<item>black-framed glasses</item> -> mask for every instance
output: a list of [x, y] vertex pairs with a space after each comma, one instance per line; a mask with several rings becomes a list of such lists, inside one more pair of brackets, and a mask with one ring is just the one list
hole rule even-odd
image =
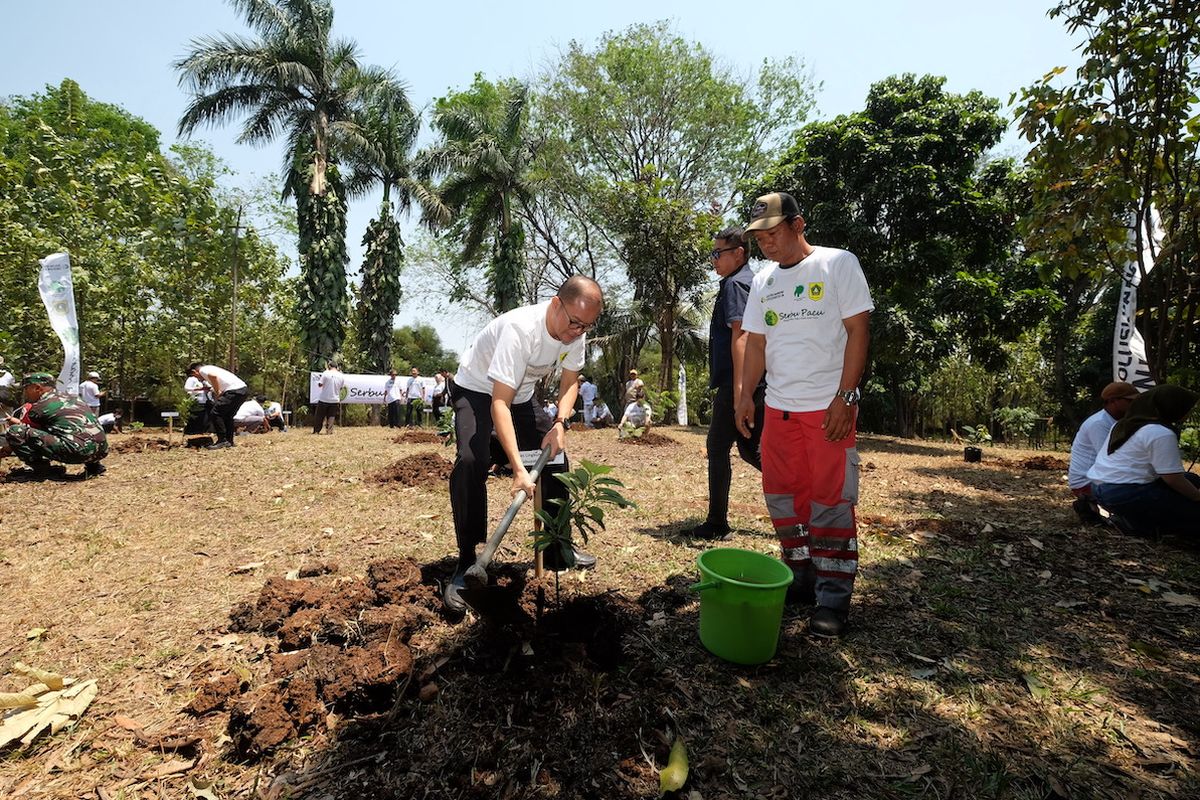
[[569, 322], [568, 327], [571, 330], [584, 333], [594, 328], [596, 324], [595, 322], [589, 323], [585, 323], [575, 319], [566, 309], [563, 305], [562, 310]]
[[740, 249], [740, 246], [735, 246], [726, 248], [714, 249], [709, 253], [711, 261], [719, 258], [722, 253], [729, 252]]

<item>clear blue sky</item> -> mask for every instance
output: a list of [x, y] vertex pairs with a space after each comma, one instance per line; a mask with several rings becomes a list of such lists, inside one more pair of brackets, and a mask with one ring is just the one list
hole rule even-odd
[[[670, 19], [680, 34], [698, 42], [739, 70], [750, 74], [765, 57], [800, 56], [824, 85], [818, 97], [818, 117], [830, 117], [860, 109], [870, 84], [893, 73], [943, 74], [951, 91], [981, 90], [1006, 102], [1010, 94], [1058, 65], [1074, 67], [1079, 59], [1062, 24], [1045, 16], [1053, 0], [1010, 0], [1004, 3], [963, 0], [797, 2], [749, 6], [767, 10], [750, 16], [742, 4], [688, 0], [572, 2], [517, 2], [401, 3], [382, 0], [335, 0], [335, 33], [357, 40], [365, 61], [394, 69], [406, 83], [417, 106], [469, 83], [477, 71], [491, 78], [532, 76], [572, 39], [590, 44], [602, 33], [640, 22]], [[60, 0], [10, 4], [0, 34], [0, 96], [31, 94], [70, 77], [93, 99], [116, 104], [148, 121], [162, 132], [164, 147], [174, 141], [176, 124], [187, 101], [170, 64], [185, 54], [193, 37], [220, 32], [248, 32], [223, 0]], [[281, 147], [256, 148], [234, 144], [235, 127], [198, 133], [239, 175], [237, 183], [250, 184], [251, 176], [279, 169]], [[376, 201], [361, 201], [351, 208], [348, 242], [353, 270], [360, 261], [359, 242]], [[452, 313], [438, 321], [446, 344], [457, 350], [480, 323]], [[410, 297], [399, 319], [404, 322], [420, 319], [419, 298]], [[1024, 150], [1011, 132], [1001, 149]]]

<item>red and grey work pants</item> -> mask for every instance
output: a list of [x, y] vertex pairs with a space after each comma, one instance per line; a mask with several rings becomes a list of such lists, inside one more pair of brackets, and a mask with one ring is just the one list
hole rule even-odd
[[763, 490], [767, 507], [781, 544], [783, 561], [792, 568], [798, 586], [801, 590], [814, 589], [817, 605], [848, 612], [858, 562], [855, 511], [858, 494], [858, 456], [854, 426], [847, 438], [832, 442], [826, 441], [821, 427], [826, 411], [786, 412], [768, 406], [765, 411], [761, 450]]

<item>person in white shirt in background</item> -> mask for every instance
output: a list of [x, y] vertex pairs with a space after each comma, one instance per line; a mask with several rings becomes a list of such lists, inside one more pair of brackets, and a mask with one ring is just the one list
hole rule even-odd
[[585, 427], [592, 428], [593, 407], [597, 392], [597, 388], [595, 384], [591, 382], [589, 377], [585, 375], [579, 375], [579, 395], [583, 402], [583, 419]]
[[107, 393], [101, 390], [97, 382], [100, 378], [99, 372], [88, 372], [87, 379], [79, 384], [79, 398], [83, 403], [89, 407], [93, 414], [99, 416], [99, 411], [101, 400]]
[[318, 380], [318, 387], [319, 391], [317, 407], [314, 418], [313, 434], [320, 434], [323, 426], [329, 434], [333, 434], [334, 422], [341, 403], [341, 395], [345, 382], [344, 377], [336, 363], [332, 360], [327, 363], [327, 367]]
[[123, 433], [122, 425], [123, 413], [121, 409], [117, 409], [113, 411], [103, 414], [98, 417], [98, 421], [106, 434], [116, 433], [120, 434]]
[[1132, 384], [1125, 382], [1112, 382], [1101, 391], [1103, 407], [1086, 419], [1080, 427], [1072, 443], [1068, 476], [1068, 486], [1075, 498], [1072, 507], [1082, 523], [1090, 524], [1103, 523], [1087, 474], [1093, 465], [1100, 450], [1105, 447], [1112, 429], [1126, 414], [1130, 406], [1139, 393]]
[[405, 389], [405, 382], [398, 378], [394, 368], [389, 371], [389, 379], [385, 382], [386, 422], [388, 428], [397, 428], [401, 426], [400, 417], [400, 410], [404, 399]]
[[4, 367], [4, 359], [0, 356], [0, 431], [6, 426], [4, 420], [15, 404], [18, 396], [15, 379], [11, 372]]
[[611, 410], [602, 398], [597, 397], [593, 405], [592, 428], [606, 428], [612, 426], [615, 421]]
[[640, 435], [648, 432], [652, 426], [652, 409], [645, 398], [644, 388], [636, 388], [634, 394], [634, 400], [626, 406], [622, 417], [618, 425], [619, 438], [624, 438], [641, 430]]
[[265, 419], [268, 429], [276, 428], [286, 433], [287, 429], [281, 404], [275, 401], [268, 402], [265, 395], [259, 395], [255, 398], [263, 408], [265, 413]]
[[256, 397], [244, 401], [239, 408], [234, 418], [235, 427], [249, 433], [264, 433], [269, 431], [270, 427], [266, 421], [266, 411]]
[[[203, 379], [189, 373], [186, 378], [184, 386], [185, 391], [194, 402], [189, 411], [188, 417], [184, 424], [184, 435], [198, 437], [208, 434], [212, 431], [211, 416], [212, 397], [211, 388]], [[196, 444], [200, 443], [204, 440], [197, 440]], [[191, 441], [188, 446], [195, 446]]]
[[211, 414], [211, 419], [218, 438], [216, 443], [209, 445], [207, 449], [219, 449], [234, 446], [233, 438], [235, 431], [234, 418], [248, 392], [247, 384], [234, 373], [214, 365], [206, 365], [199, 362], [192, 362], [187, 369], [188, 375], [199, 379], [210, 387], [214, 398]]
[[636, 392], [639, 388], [644, 390], [644, 383], [638, 376], [639, 374], [637, 369], [630, 369], [628, 373], [629, 380], [624, 384], [623, 401], [625, 405], [632, 403], [636, 398]]
[[424, 385], [420, 378], [419, 368], [413, 367], [410, 373], [410, 377], [407, 381], [405, 389], [405, 396], [406, 404], [404, 425], [411, 428], [414, 424], [414, 411], [418, 416], [415, 423], [420, 424], [419, 414], [416, 410], [416, 402], [420, 400], [425, 403]]

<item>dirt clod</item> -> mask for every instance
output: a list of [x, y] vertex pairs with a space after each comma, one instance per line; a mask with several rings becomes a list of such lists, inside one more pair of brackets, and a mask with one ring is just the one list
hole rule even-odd
[[241, 680], [237, 675], [229, 674], [205, 680], [198, 684], [196, 694], [184, 709], [188, 713], [200, 716], [224, 707], [226, 703], [240, 692]]
[[381, 484], [397, 484], [413, 487], [433, 487], [443, 485], [448, 481], [453, 464], [442, 456], [432, 453], [423, 453], [396, 461], [373, 475], [372, 479]]
[[123, 454], [132, 453], [141, 453], [149, 451], [164, 451], [170, 448], [170, 444], [167, 439], [159, 437], [131, 436], [118, 438], [112, 437], [108, 438], [109, 453]]
[[443, 438], [433, 431], [423, 430], [406, 430], [394, 437], [392, 441], [397, 444], [442, 444]]
[[677, 445], [677, 442], [666, 436], [655, 432], [651, 430], [639, 436], [629, 436], [619, 440], [623, 443], [654, 447], [671, 446]]

